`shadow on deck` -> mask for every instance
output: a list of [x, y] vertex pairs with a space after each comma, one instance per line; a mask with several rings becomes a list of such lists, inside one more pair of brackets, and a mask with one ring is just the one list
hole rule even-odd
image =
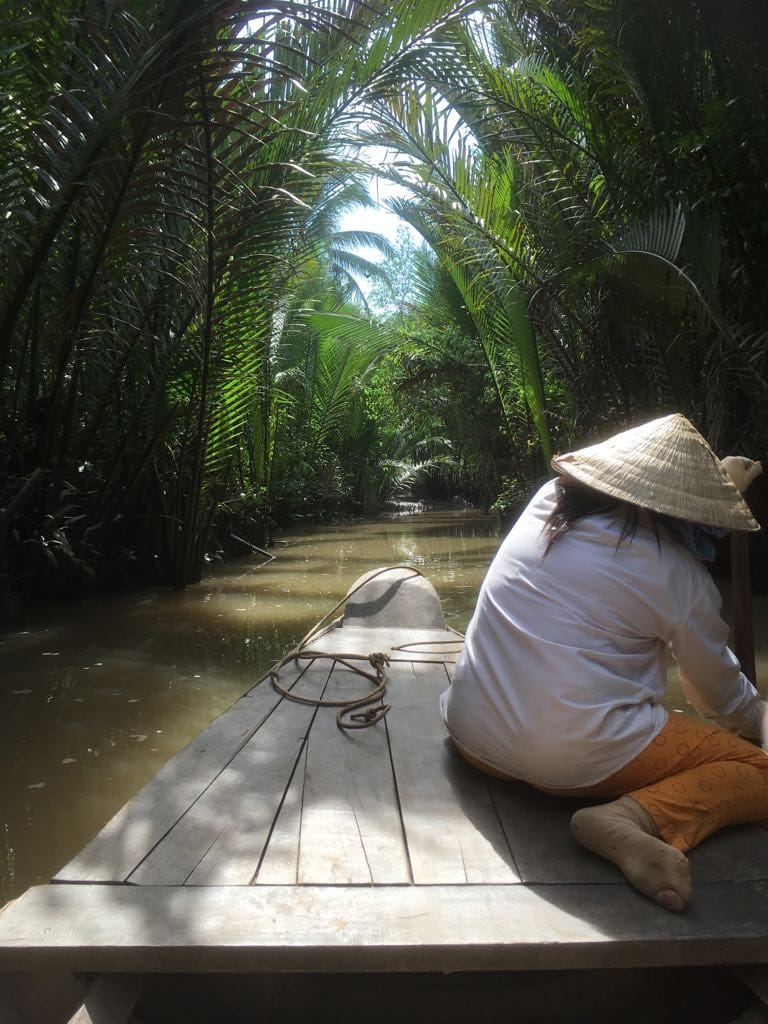
[[[181, 751], [48, 885], [33, 888], [0, 915], [0, 997], [17, 983], [15, 972], [50, 972], [69, 999], [70, 972], [145, 975], [136, 1017], [142, 1024], [261, 1019], [290, 1022], [331, 1008], [335, 1024], [351, 1021], [536, 1021], [578, 1022], [672, 1020], [691, 1013], [700, 1023], [729, 1021], [750, 1001], [746, 990], [722, 965], [768, 962], [768, 830], [758, 825], [728, 830], [709, 839], [691, 854], [694, 890], [691, 906], [679, 916], [664, 912], [629, 887], [617, 869], [576, 845], [568, 821], [579, 803], [487, 777], [464, 763], [445, 736], [437, 701], [451, 678], [446, 629], [372, 629], [354, 625], [330, 632], [313, 649], [366, 657], [372, 651], [389, 651], [388, 716], [375, 728], [343, 734], [335, 726], [335, 709], [284, 699], [266, 681], [258, 685]], [[280, 681], [297, 695], [325, 699], [361, 693], [361, 678], [342, 665], [320, 658], [289, 669]]]

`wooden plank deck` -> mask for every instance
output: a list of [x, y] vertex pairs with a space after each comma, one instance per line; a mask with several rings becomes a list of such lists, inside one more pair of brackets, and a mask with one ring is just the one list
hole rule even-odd
[[[0, 971], [223, 972], [457, 971], [635, 967], [768, 962], [768, 829], [756, 824], [715, 835], [691, 856], [695, 894], [687, 912], [668, 915], [632, 890], [614, 867], [581, 849], [571, 837], [568, 821], [577, 803], [544, 796], [523, 785], [492, 780], [467, 765], [452, 748], [440, 720], [437, 697], [448, 684], [457, 646], [454, 634], [444, 628], [369, 628], [354, 619], [310, 644], [315, 653], [369, 655], [374, 649], [391, 655], [385, 701], [392, 707], [385, 719], [372, 728], [342, 733], [336, 726], [336, 708], [294, 702], [279, 695], [268, 680], [262, 681], [183, 750], [47, 885], [35, 887], [0, 913]], [[281, 669], [280, 684], [306, 699], [366, 693], [371, 683], [337, 662], [318, 657]]]
[[4, 925], [0, 965], [17, 970], [79, 971], [130, 972], [250, 973], [527, 970], [645, 967], [758, 962], [765, 959], [768, 891], [764, 883], [708, 883], [688, 913], [661, 917], [650, 903], [627, 888], [609, 885], [335, 886], [112, 886], [104, 885], [35, 887], [10, 913]]

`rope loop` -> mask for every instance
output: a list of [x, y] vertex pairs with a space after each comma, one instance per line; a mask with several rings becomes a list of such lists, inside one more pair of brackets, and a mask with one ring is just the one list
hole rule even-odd
[[[387, 683], [386, 669], [391, 663], [390, 655], [384, 652], [373, 652], [366, 656], [354, 653], [330, 653], [311, 649], [308, 645], [342, 623], [340, 618], [325, 624], [352, 595], [377, 576], [395, 569], [408, 569], [415, 577], [424, 575], [418, 570], [408, 565], [396, 565], [383, 568], [363, 580], [348, 593], [300, 642], [297, 647], [282, 659], [268, 674], [273, 687], [283, 697], [294, 702], [317, 707], [337, 707], [336, 724], [342, 731], [367, 728], [383, 720], [391, 709], [390, 705], [382, 704], [372, 706], [383, 698]], [[329, 659], [362, 676], [375, 685], [368, 693], [356, 699], [330, 699], [306, 697], [283, 687], [279, 679], [279, 670], [291, 661], [298, 666], [304, 660], [314, 661], [319, 659]], [[367, 671], [352, 662], [367, 662], [374, 671]]]
[[[391, 706], [370, 707], [366, 712], [353, 714], [358, 708], [364, 708], [382, 698], [386, 688], [386, 667], [390, 662], [389, 656], [382, 652], [374, 652], [367, 656], [350, 653], [333, 654], [305, 649], [301, 651], [294, 651], [268, 673], [275, 690], [287, 699], [298, 703], [319, 707], [338, 707], [337, 725], [341, 730], [364, 728], [374, 725], [385, 717]], [[290, 661], [298, 663], [302, 660], [314, 661], [319, 659], [328, 659], [362, 676], [376, 685], [367, 694], [355, 699], [335, 699], [314, 698], [294, 693], [282, 686], [279, 680], [279, 669]], [[367, 661], [375, 670], [375, 675], [355, 665], [352, 661]], [[344, 716], [349, 716], [348, 722]]]

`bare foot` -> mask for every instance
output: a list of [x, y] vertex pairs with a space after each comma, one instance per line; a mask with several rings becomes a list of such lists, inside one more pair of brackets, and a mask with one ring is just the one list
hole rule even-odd
[[653, 820], [640, 804], [628, 796], [609, 803], [576, 811], [571, 820], [572, 833], [582, 845], [618, 866], [632, 885], [663, 908], [672, 911], [683, 911], [689, 899], [691, 887], [689, 862], [685, 855], [659, 838]]

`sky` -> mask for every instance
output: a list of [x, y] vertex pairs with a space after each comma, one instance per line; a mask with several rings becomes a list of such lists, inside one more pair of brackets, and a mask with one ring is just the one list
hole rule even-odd
[[[394, 242], [399, 227], [403, 226], [408, 230], [416, 245], [422, 244], [422, 238], [411, 226], [386, 208], [385, 202], [388, 197], [398, 195], [407, 195], [406, 191], [386, 179], [372, 178], [370, 192], [377, 205], [373, 210], [362, 207], [356, 207], [346, 212], [339, 220], [339, 229], [343, 231], [361, 230], [379, 233]], [[356, 250], [367, 259], [374, 263], [380, 263], [383, 257], [377, 249], [361, 248]], [[355, 277], [363, 293], [367, 298], [373, 282], [362, 277]]]
[[405, 225], [416, 241], [420, 243], [421, 239], [416, 231], [386, 208], [386, 200], [391, 197], [404, 196], [409, 195], [406, 190], [383, 178], [372, 178], [370, 186], [370, 194], [377, 203], [377, 209], [354, 208], [341, 217], [339, 227], [343, 230], [366, 230], [383, 234], [389, 239], [394, 240], [399, 226]]

